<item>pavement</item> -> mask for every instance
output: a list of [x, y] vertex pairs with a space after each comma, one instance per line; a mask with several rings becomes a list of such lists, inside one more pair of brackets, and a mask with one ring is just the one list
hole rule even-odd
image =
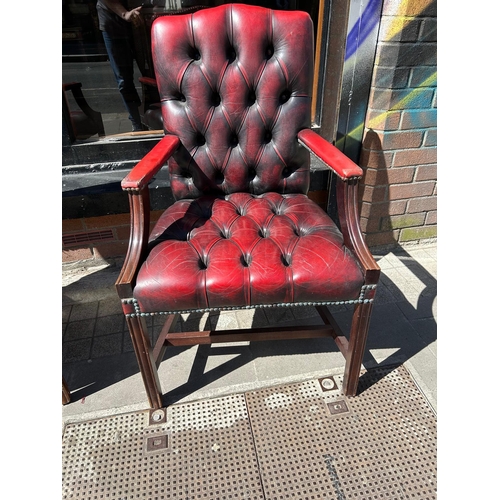
[[[148, 403], [130, 338], [114, 287], [122, 261], [111, 260], [94, 266], [68, 265], [63, 266], [62, 349], [62, 372], [71, 392], [71, 402], [62, 407], [62, 424], [147, 409]], [[363, 365], [368, 369], [379, 366], [404, 365], [431, 406], [437, 413], [437, 246], [434, 241], [372, 252], [383, 271], [377, 292]], [[168, 348], [159, 371], [166, 405], [207, 399], [256, 389], [344, 373], [344, 359], [331, 339], [264, 342], [244, 342], [233, 344]], [[314, 309], [305, 307], [274, 310], [249, 310], [211, 314], [184, 314], [178, 325], [180, 330], [191, 331], [196, 327], [224, 329], [256, 327], [277, 324], [314, 324], [321, 321]], [[349, 311], [347, 306], [335, 306], [330, 309], [340, 325], [348, 332]], [[162, 325], [157, 317], [149, 319], [152, 341], [156, 339]]]

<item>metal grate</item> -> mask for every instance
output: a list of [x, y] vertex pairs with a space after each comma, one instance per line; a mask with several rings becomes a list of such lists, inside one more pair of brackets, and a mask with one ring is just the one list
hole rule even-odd
[[174, 406], [167, 409], [167, 422], [150, 426], [150, 411], [112, 417], [85, 423], [70, 424], [66, 426], [63, 442], [63, 499], [100, 499], [104, 498], [125, 500], [140, 499], [156, 500], [177, 499], [187, 500], [196, 499], [264, 499], [244, 396], [228, 397], [205, 402]]
[[[371, 500], [386, 499], [414, 499], [423, 500], [436, 498], [436, 417], [406, 371], [401, 367], [394, 370], [387, 369], [368, 372], [360, 381], [362, 393], [355, 398], [346, 399], [337, 391], [323, 392], [319, 381], [311, 381], [279, 388], [272, 388], [247, 394], [249, 413], [262, 472], [262, 480], [266, 499], [286, 499], [321, 500], [326, 498]], [[342, 377], [334, 377], [338, 387], [342, 387]]]
[[66, 234], [62, 236], [62, 242], [64, 248], [85, 244], [97, 242], [113, 240], [114, 238], [113, 232], [110, 228], [105, 230], [99, 230], [81, 233]]
[[323, 500], [436, 499], [436, 417], [404, 368], [381, 369], [365, 373], [360, 382], [362, 392], [355, 398], [346, 399], [340, 393], [341, 377], [333, 377], [335, 384], [328, 383], [325, 391], [323, 379], [265, 389], [217, 399], [173, 406], [167, 409], [166, 420], [146, 411], [67, 425], [63, 437], [63, 499], [182, 499]]

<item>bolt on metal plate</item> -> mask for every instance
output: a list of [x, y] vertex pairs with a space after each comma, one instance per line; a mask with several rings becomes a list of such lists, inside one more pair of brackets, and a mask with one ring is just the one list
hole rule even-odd
[[166, 421], [166, 409], [160, 408], [162, 409], [158, 409], [154, 410], [154, 409], [149, 410], [149, 426], [153, 425], [164, 424]]
[[329, 402], [328, 401], [327, 406], [331, 414], [334, 415], [349, 412], [349, 409], [345, 400], [341, 399], [340, 399], [333, 402]]
[[168, 434], [163, 434], [161, 435], [155, 435], [148, 437], [146, 437], [145, 442], [145, 453], [148, 453], [160, 451], [164, 451], [168, 449]]
[[320, 386], [323, 392], [327, 391], [338, 390], [338, 387], [333, 377], [325, 377], [319, 379]]

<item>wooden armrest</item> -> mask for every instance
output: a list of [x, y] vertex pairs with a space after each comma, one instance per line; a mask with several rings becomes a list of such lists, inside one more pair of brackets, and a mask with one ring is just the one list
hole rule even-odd
[[298, 140], [303, 145], [313, 154], [334, 172], [338, 176], [343, 180], [361, 177], [363, 173], [362, 169], [337, 148], [313, 131], [309, 129], [303, 129], [298, 134]]
[[176, 136], [170, 135], [166, 135], [156, 144], [150, 152], [145, 155], [143, 159], [139, 161], [127, 176], [120, 182], [123, 190], [139, 191], [145, 188], [154, 176], [161, 168], [172, 154], [176, 151], [180, 144], [180, 139]]

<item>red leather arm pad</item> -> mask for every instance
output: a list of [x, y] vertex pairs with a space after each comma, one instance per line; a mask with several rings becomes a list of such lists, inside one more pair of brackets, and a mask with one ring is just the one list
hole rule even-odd
[[298, 140], [303, 145], [313, 154], [330, 168], [343, 180], [355, 177], [361, 177], [363, 173], [362, 169], [337, 148], [313, 131], [309, 129], [303, 129], [298, 134]]
[[126, 177], [121, 182], [122, 189], [127, 190], [140, 190], [147, 186], [153, 177], [161, 168], [172, 154], [176, 151], [180, 143], [179, 137], [171, 135], [166, 135], [154, 146], [152, 150], [148, 153], [140, 160]]

